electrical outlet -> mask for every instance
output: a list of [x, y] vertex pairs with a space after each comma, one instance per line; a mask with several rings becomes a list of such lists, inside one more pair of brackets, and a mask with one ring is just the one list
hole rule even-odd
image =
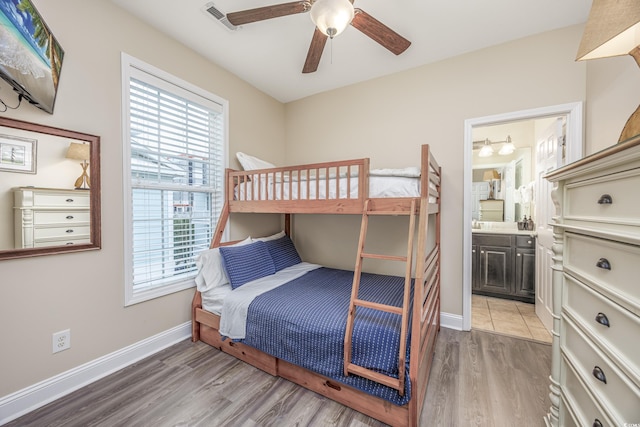
[[52, 342], [53, 348], [52, 346], [53, 354], [70, 348], [70, 329], [66, 330], [60, 331], [53, 334], [52, 338]]

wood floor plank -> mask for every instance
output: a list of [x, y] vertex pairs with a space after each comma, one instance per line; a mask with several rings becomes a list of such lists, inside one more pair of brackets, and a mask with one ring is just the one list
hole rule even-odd
[[[184, 341], [89, 385], [9, 423], [6, 427], [79, 426], [112, 427], [117, 426], [136, 427], [195, 426], [212, 427], [300, 426], [383, 427], [382, 423], [283, 379], [272, 376], [203, 343]], [[544, 425], [542, 418], [549, 408], [548, 387], [551, 359], [550, 345], [480, 331], [462, 332], [442, 328], [438, 338], [424, 410], [420, 422], [421, 427], [450, 426], [510, 426], [536, 427]]]

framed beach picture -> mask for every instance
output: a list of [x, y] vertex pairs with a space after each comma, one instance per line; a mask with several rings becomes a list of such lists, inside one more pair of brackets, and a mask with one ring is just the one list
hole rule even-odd
[[0, 135], [0, 171], [27, 173], [36, 174], [36, 160], [37, 140], [6, 135]]

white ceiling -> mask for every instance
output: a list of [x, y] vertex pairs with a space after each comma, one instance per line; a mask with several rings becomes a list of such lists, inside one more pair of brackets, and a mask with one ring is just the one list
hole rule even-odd
[[[349, 27], [332, 41], [327, 42], [318, 70], [310, 75], [301, 73], [314, 28], [308, 13], [293, 15], [245, 25], [232, 32], [204, 11], [207, 0], [110, 0], [114, 3], [280, 101], [287, 102], [325, 91], [397, 72], [508, 41], [555, 29], [586, 22], [592, 0], [355, 0], [354, 6], [362, 9], [412, 42], [407, 51], [397, 57], [354, 28]], [[224, 13], [232, 12], [291, 1], [259, 0], [211, 0]]]

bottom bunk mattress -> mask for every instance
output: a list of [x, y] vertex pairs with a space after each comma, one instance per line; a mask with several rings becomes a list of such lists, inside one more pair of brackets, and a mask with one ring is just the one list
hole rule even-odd
[[[391, 388], [355, 375], [343, 376], [344, 341], [346, 324], [354, 272], [323, 267], [307, 273], [257, 297], [250, 303], [247, 314], [245, 338], [237, 340], [269, 354], [375, 396], [385, 399], [396, 405], [405, 405], [411, 398], [411, 385], [409, 379], [409, 359], [410, 337], [407, 337], [407, 347], [404, 397]], [[358, 308], [354, 326], [352, 353], [353, 363], [379, 372], [398, 379], [398, 361], [400, 337], [401, 316], [366, 308]], [[404, 278], [400, 277], [362, 273], [359, 297], [365, 300], [402, 307], [404, 287]]]

